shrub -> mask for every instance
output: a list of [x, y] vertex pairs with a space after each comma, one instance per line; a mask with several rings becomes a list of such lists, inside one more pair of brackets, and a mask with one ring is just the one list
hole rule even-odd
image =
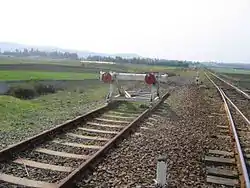
[[176, 73], [170, 72], [166, 73], [168, 74], [168, 78], [169, 77], [177, 76]]
[[7, 93], [7, 94], [18, 98], [25, 99], [31, 99], [35, 97], [36, 95], [37, 97], [37, 93], [35, 89], [32, 85], [26, 84], [20, 84], [18, 85], [14, 85], [10, 87]]
[[56, 91], [55, 87], [52, 85], [39, 83], [35, 83], [34, 86], [34, 87], [36, 91], [39, 95], [42, 95], [50, 93], [55, 93]]
[[55, 87], [52, 85], [39, 83], [37, 82], [28, 82], [26, 83], [16, 84], [11, 86], [6, 94], [9, 95], [13, 96], [17, 98], [24, 99], [31, 99], [37, 97], [37, 96], [46, 94], [51, 93], [55, 93], [56, 91]]

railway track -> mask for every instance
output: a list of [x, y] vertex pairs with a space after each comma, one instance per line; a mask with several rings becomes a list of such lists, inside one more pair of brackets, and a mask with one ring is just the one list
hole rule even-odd
[[212, 79], [206, 74], [207, 77], [213, 84], [217, 89], [220, 94], [223, 101], [224, 106], [229, 122], [229, 126], [218, 126], [220, 133], [224, 133], [225, 138], [229, 137], [229, 143], [232, 149], [231, 151], [223, 150], [209, 150], [208, 154], [205, 156], [205, 160], [207, 169], [207, 182], [212, 183], [216, 187], [215, 185], [219, 185], [234, 187], [245, 187], [250, 188], [249, 178], [250, 170], [250, 123], [249, 119], [250, 115], [249, 103], [250, 101], [247, 94], [241, 90], [234, 86], [228, 83], [216, 75], [212, 73], [213, 77]]
[[139, 123], [159, 106], [169, 95], [167, 92], [157, 103], [150, 108], [140, 108], [129, 103], [123, 102], [112, 102], [101, 107], [82, 116], [76, 118], [49, 130], [32, 137], [22, 142], [18, 143], [0, 151], [0, 187], [43, 187], [50, 188], [54, 187], [61, 188], [72, 187], [80, 175], [87, 175], [96, 164], [100, 161], [102, 156], [111, 148], [133, 131]]

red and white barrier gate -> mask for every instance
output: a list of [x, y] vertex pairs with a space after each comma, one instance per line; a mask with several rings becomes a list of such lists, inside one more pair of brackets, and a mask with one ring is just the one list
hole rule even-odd
[[[166, 82], [167, 80], [168, 75], [166, 74], [152, 73], [144, 74], [126, 73], [106, 72], [102, 72], [101, 70], [100, 75], [100, 81], [110, 84], [109, 92], [106, 98], [107, 102], [109, 102], [113, 100], [132, 101], [146, 101], [151, 103], [158, 100], [160, 98], [159, 87], [160, 82]], [[123, 89], [122, 87], [119, 83], [119, 81], [143, 81], [150, 86], [151, 90], [150, 92], [145, 92], [135, 91], [129, 92]], [[118, 94], [119, 93], [117, 96], [113, 96], [115, 86], [118, 90]]]

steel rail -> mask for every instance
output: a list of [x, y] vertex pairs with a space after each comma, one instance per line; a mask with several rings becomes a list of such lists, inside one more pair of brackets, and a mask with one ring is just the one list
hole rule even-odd
[[233, 133], [235, 142], [236, 144], [237, 152], [239, 156], [240, 160], [240, 164], [242, 171], [242, 172], [244, 179], [246, 188], [250, 188], [250, 183], [249, 176], [246, 165], [243, 153], [241, 147], [239, 139], [235, 126], [230, 110], [228, 106], [228, 104], [225, 97], [225, 94], [222, 89], [221, 89], [213, 82], [209, 76], [205, 73], [206, 77], [210, 80], [215, 87], [216, 87], [220, 94], [224, 103], [224, 106], [227, 113], [228, 117], [230, 121], [231, 128]]
[[93, 167], [106, 152], [109, 149], [120, 140], [121, 140], [127, 135], [134, 130], [140, 121], [142, 120], [158, 107], [169, 95], [169, 93], [164, 94], [161, 99], [154, 105], [150, 108], [146, 110], [132, 122], [127, 126], [118, 134], [113, 138], [106, 144], [105, 144], [103, 148], [97, 152], [86, 161], [83, 163], [76, 169], [60, 182], [57, 184], [57, 188], [67, 188], [72, 187], [73, 182], [78, 179], [80, 175], [84, 174], [84, 170], [86, 172], [88, 169]]
[[215, 74], [209, 71], [210, 75], [211, 74], [220, 80], [232, 87], [242, 94], [248, 99], [250, 99], [250, 95], [249, 95], [237, 87], [233, 85], [221, 78]]
[[249, 125], [250, 125], [250, 121], [239, 109], [231, 100], [224, 92], [223, 90], [222, 90], [225, 97], [230, 103], [237, 111], [243, 118], [248, 124]]

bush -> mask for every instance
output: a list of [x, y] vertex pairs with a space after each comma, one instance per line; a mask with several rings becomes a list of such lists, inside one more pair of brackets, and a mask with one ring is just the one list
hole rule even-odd
[[37, 93], [35, 89], [32, 85], [26, 84], [21, 84], [19, 85], [15, 85], [10, 87], [7, 93], [7, 94], [18, 98], [25, 99], [31, 99], [35, 97], [36, 95], [37, 97]]
[[178, 76], [176, 74], [172, 72], [168, 72], [167, 75], [168, 73], [168, 77]]
[[56, 91], [56, 90], [53, 85], [47, 85], [39, 83], [35, 83], [34, 86], [34, 87], [36, 91], [39, 95], [42, 95], [50, 93], [55, 93]]
[[14, 96], [14, 97], [22, 99], [31, 99], [37, 97], [37, 96], [46, 94], [51, 93], [55, 93], [56, 91], [56, 90], [53, 85], [44, 84], [36, 82], [31, 82], [33, 83], [23, 83], [16, 85], [11, 86], [8, 91], [7, 94], [8, 95]]

